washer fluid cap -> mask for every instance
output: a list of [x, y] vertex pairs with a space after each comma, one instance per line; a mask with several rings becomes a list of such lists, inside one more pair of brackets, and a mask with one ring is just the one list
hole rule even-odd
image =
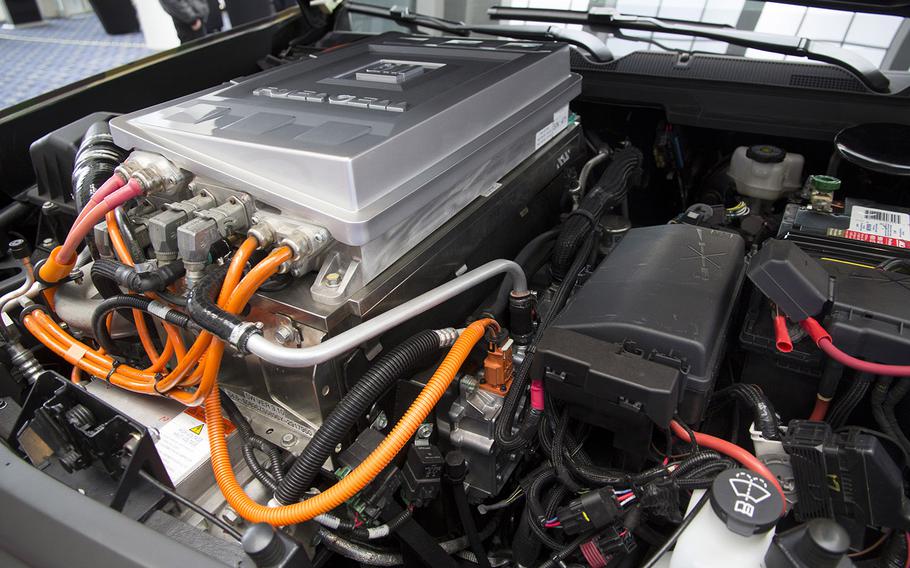
[[743, 536], [749, 536], [768, 532], [775, 526], [784, 507], [783, 499], [771, 483], [762, 476], [743, 468], [733, 468], [725, 471], [718, 475], [713, 483], [710, 498], [712, 507], [715, 513], [730, 531]]
[[749, 147], [746, 153], [747, 157], [759, 163], [778, 163], [783, 162], [786, 156], [786, 152], [780, 148], [769, 145], [754, 145]]

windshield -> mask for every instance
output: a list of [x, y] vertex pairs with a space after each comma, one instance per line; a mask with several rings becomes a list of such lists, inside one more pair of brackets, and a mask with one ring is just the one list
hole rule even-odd
[[[910, 71], [910, 26], [904, 17], [815, 8], [782, 3], [735, 0], [554, 0], [451, 1], [414, 0], [409, 4], [400, 0], [371, 1], [372, 4], [407, 6], [420, 13], [478, 24], [491, 23], [485, 9], [493, 5], [585, 11], [591, 7], [612, 7], [625, 14], [655, 17], [730, 26], [739, 29], [801, 37], [836, 46], [858, 53], [883, 70]], [[802, 58], [735, 46], [719, 41], [668, 34], [629, 30], [621, 32], [622, 37], [598, 33], [616, 57], [643, 50], [705, 52], [774, 60], [798, 60]], [[353, 22], [355, 29], [374, 31], [398, 29], [394, 24], [359, 15]], [[523, 24], [528, 22], [508, 21], [499, 23]], [[578, 25], [554, 24], [581, 29]]]

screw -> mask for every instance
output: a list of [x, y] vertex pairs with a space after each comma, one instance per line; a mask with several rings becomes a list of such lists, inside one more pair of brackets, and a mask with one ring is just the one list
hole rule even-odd
[[338, 287], [341, 283], [341, 275], [336, 272], [332, 272], [325, 275], [324, 280], [325, 285], [333, 288]]
[[51, 201], [43, 203], [42, 208], [45, 215], [50, 214], [54, 212], [57, 208], [57, 204]]
[[292, 342], [295, 338], [295, 332], [291, 327], [286, 325], [282, 325], [277, 328], [274, 333], [275, 339], [279, 344], [286, 345]]
[[295, 435], [289, 432], [283, 435], [281, 439], [281, 443], [286, 447], [290, 447], [296, 444], [297, 440]]
[[0, 410], [2, 410], [6, 408], [8, 404], [6, 400], [0, 400]]
[[432, 435], [433, 431], [433, 425], [429, 423], [424, 423], [418, 428], [417, 433], [417, 437], [421, 439], [427, 439]]
[[44, 248], [52, 248], [55, 243], [54, 239], [50, 238], [46, 238], [41, 243]]
[[377, 416], [373, 423], [373, 427], [376, 429], [381, 430], [385, 429], [388, 425], [388, 419], [385, 413], [381, 411]]

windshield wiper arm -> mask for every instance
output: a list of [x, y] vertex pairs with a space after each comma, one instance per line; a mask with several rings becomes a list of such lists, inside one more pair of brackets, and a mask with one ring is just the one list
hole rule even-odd
[[610, 61], [614, 58], [602, 40], [593, 34], [585, 31], [568, 29], [558, 26], [536, 25], [468, 25], [460, 22], [438, 18], [412, 12], [406, 8], [396, 7], [391, 8], [356, 2], [345, 2], [348, 12], [362, 14], [394, 21], [405, 26], [419, 26], [461, 36], [466, 36], [472, 33], [523, 39], [559, 41], [574, 45], [590, 53], [596, 60], [604, 62]]
[[487, 11], [491, 19], [504, 19], [558, 23], [582, 24], [594, 31], [609, 31], [621, 29], [684, 35], [721, 41], [743, 47], [752, 48], [787, 55], [800, 56], [838, 66], [852, 73], [869, 88], [877, 92], [889, 93], [890, 81], [874, 64], [861, 55], [843, 48], [800, 37], [788, 36], [743, 30], [716, 25], [623, 14], [611, 8], [592, 8], [587, 12], [564, 10], [517, 8], [494, 6]]

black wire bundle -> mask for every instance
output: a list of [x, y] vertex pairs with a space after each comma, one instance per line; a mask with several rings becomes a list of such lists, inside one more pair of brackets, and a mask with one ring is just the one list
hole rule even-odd
[[530, 346], [525, 356], [514, 375], [513, 382], [504, 400], [500, 415], [502, 419], [498, 420], [494, 432], [494, 438], [501, 451], [511, 451], [522, 447], [529, 443], [536, 435], [541, 413], [533, 408], [529, 410], [517, 433], [513, 433], [512, 421], [520, 401], [525, 395], [530, 379], [529, 374], [534, 352], [544, 330], [550, 325], [567, 301], [574, 288], [578, 277], [589, 261], [590, 254], [595, 249], [596, 233], [591, 233], [578, 253], [565, 278], [559, 285], [549, 308], [545, 313], [540, 323]]
[[737, 383], [715, 393], [712, 401], [722, 403], [729, 400], [733, 400], [744, 405], [752, 411], [755, 425], [761, 432], [763, 438], [770, 440], [780, 440], [780, 421], [769, 399], [756, 384]]
[[846, 425], [852, 413], [867, 394], [874, 380], [874, 376], [867, 373], [858, 373], [849, 384], [847, 391], [837, 401], [829, 413], [827, 419], [833, 430], [836, 430]]
[[[229, 420], [236, 426], [242, 441], [242, 454], [246, 463], [254, 477], [270, 490], [274, 492], [284, 478], [281, 456], [281, 451], [277, 446], [255, 434], [250, 424], [231, 398], [221, 389], [220, 397], [224, 411]], [[257, 449], [268, 457], [268, 471], [261, 465], [253, 451]]]

